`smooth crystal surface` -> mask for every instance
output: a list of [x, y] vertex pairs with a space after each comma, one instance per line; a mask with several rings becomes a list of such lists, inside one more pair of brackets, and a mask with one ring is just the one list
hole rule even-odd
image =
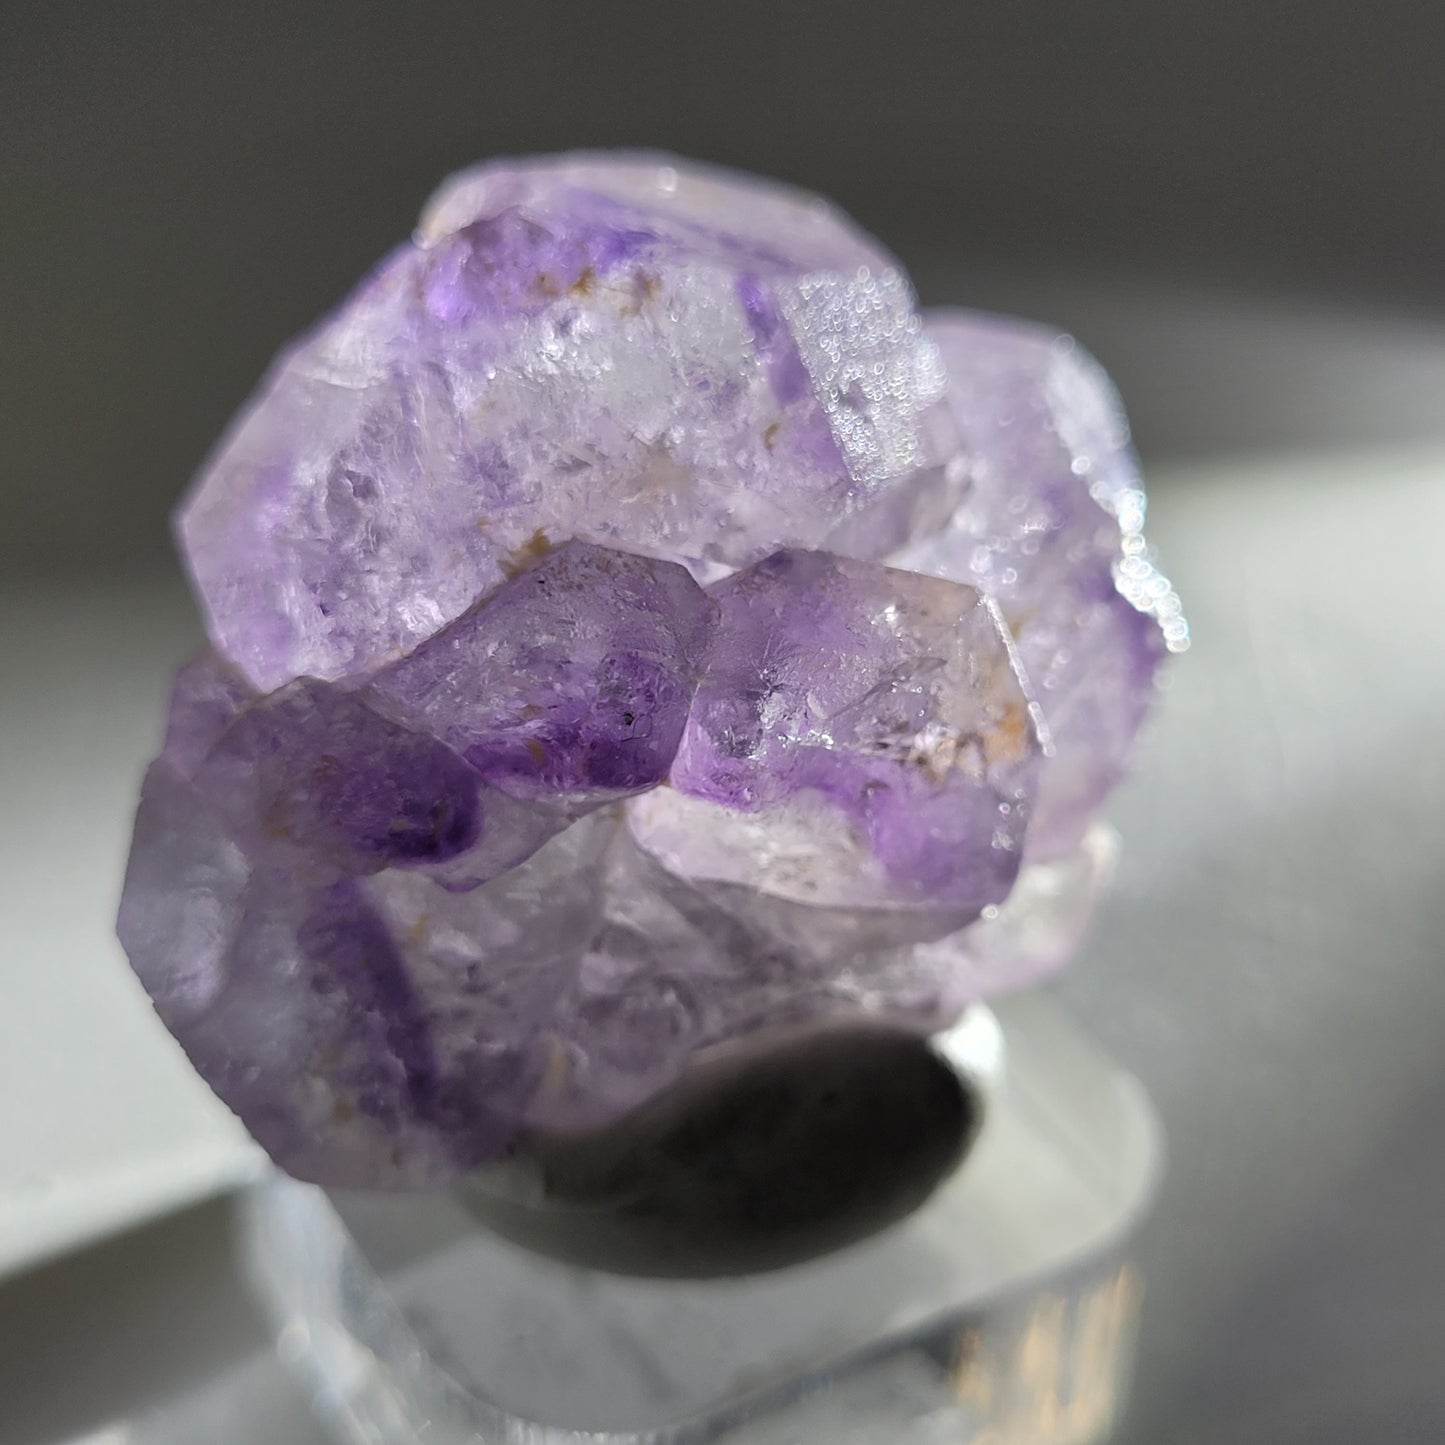
[[1143, 493], [1114, 390], [1074, 342], [1040, 326], [959, 312], [920, 313], [898, 262], [829, 204], [776, 183], [625, 152], [488, 163], [445, 183], [410, 240], [278, 360], [189, 490], [176, 524], [213, 647], [178, 675], [165, 743], [143, 790], [118, 930], [139, 976], [198, 1068], [288, 1171], [326, 1183], [430, 1188], [525, 1147], [531, 1134], [593, 1128], [663, 1091], [712, 1049], [859, 1022], [931, 1032], [982, 994], [1018, 986], [1067, 960], [1103, 874], [1095, 817], [1124, 768], [1164, 654], [1188, 641], [1178, 603], [1142, 539]]

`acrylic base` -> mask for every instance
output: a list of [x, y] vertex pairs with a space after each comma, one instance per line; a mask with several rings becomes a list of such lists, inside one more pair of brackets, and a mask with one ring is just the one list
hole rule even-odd
[[1050, 1000], [1032, 995], [975, 1014], [936, 1047], [983, 1096], [982, 1127], [971, 1150], [921, 1206], [860, 1243], [771, 1272], [706, 1279], [611, 1273], [522, 1247], [483, 1225], [464, 1193], [406, 1198], [332, 1195], [275, 1175], [251, 1191], [245, 1214], [248, 1257], [287, 1354], [342, 1441], [528, 1445], [670, 1445], [717, 1440], [736, 1445], [886, 1445], [939, 1441], [1081, 1445], [1106, 1438], [1127, 1382], [1136, 1286], [1126, 1259], [1129, 1238], [1151, 1199], [1161, 1157], [1157, 1125], [1141, 1088], [1086, 1041]]

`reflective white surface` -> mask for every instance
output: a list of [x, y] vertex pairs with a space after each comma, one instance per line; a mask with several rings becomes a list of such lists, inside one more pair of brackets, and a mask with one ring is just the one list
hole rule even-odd
[[114, 919], [140, 771], [159, 743], [168, 672], [199, 642], [180, 587], [107, 589], [81, 582], [51, 591], [5, 596], [0, 604], [0, 764], [0, 917], [4, 923], [3, 959], [4, 1005], [0, 1010], [0, 1275], [233, 1183], [254, 1164], [254, 1152], [232, 1117], [203, 1087], [156, 1018], [113, 938]]
[[1440, 1372], [1427, 1358], [1439, 1327], [1445, 1260], [1439, 1201], [1445, 1197], [1445, 532], [1445, 452], [1306, 454], [1172, 474], [1155, 489], [1154, 532], [1189, 605], [1195, 643], [1176, 675], [1140, 770], [1112, 810], [1125, 842], [1122, 866], [1083, 963], [1061, 982], [1062, 996], [1145, 1081], [1165, 1120], [1171, 1162], [1144, 1262], [1149, 1285], [1132, 1439], [1214, 1443], [1431, 1439], [1391, 1429], [1445, 1418]]

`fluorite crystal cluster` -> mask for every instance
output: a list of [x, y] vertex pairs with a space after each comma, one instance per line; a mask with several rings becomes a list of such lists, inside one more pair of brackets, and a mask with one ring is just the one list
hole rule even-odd
[[1097, 365], [1055, 331], [960, 311], [921, 315], [895, 259], [823, 201], [765, 182], [644, 155], [584, 155], [481, 166], [446, 183], [417, 230], [336, 312], [282, 355], [184, 500], [177, 525], [214, 647], [178, 675], [164, 750], [146, 777], [120, 918], [120, 936], [156, 1007], [203, 1074], [285, 1169], [325, 1184], [435, 1187], [523, 1146], [530, 1133], [601, 1126], [668, 1087], [697, 1055], [768, 1034], [868, 1021], [927, 1032], [982, 993], [1023, 983], [1063, 961], [1082, 926], [1101, 856], [1088, 827], [1123, 769], [1163, 655], [1188, 633], [1141, 536], [1144, 502], [1117, 399]]

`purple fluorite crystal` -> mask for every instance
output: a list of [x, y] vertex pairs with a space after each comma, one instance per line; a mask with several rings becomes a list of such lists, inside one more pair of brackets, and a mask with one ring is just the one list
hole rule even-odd
[[408, 726], [446, 741], [478, 774], [504, 791], [523, 798], [564, 798], [591, 805], [651, 789], [667, 779], [706, 655], [714, 608], [683, 566], [578, 542], [570, 542], [516, 575], [406, 657], [382, 669], [366, 688], [369, 699]]
[[284, 1168], [322, 1183], [433, 1187], [524, 1145], [528, 1131], [592, 1128], [668, 1087], [701, 1051], [770, 1029], [814, 1029], [866, 1017], [926, 1032], [984, 993], [1026, 982], [1065, 961], [1086, 919], [1108, 852], [1088, 827], [1123, 769], [1163, 655], [1188, 639], [1178, 605], [1142, 540], [1143, 498], [1117, 400], [1100, 370], [1065, 337], [1021, 323], [954, 313], [920, 317], [898, 263], [823, 201], [765, 182], [647, 156], [579, 156], [483, 166], [446, 184], [416, 232], [340, 309], [284, 353], [184, 501], [178, 529], [214, 647], [178, 675], [165, 745], [144, 786], [118, 926], [137, 973], [199, 1069]]
[[825, 553], [783, 551], [712, 586], [721, 614], [708, 661], [671, 774], [671, 784], [639, 802], [631, 821], [638, 838], [675, 872], [691, 877], [739, 882], [802, 901], [858, 907], [928, 908], [967, 922], [1006, 896], [1017, 875], [1041, 752], [1023, 683], [998, 613], [976, 589]]
[[341, 310], [284, 354], [179, 511], [179, 532], [217, 646], [263, 691], [298, 676], [356, 678], [406, 653], [495, 587], [527, 549], [576, 537], [678, 560], [706, 579], [784, 545], [819, 545], [845, 516], [922, 463], [918, 418], [941, 386], [935, 350], [922, 341], [906, 283], [884, 251], [822, 203], [762, 182], [674, 169], [647, 159], [578, 158], [484, 167], [453, 180], [431, 206], [415, 242], [396, 252]]

